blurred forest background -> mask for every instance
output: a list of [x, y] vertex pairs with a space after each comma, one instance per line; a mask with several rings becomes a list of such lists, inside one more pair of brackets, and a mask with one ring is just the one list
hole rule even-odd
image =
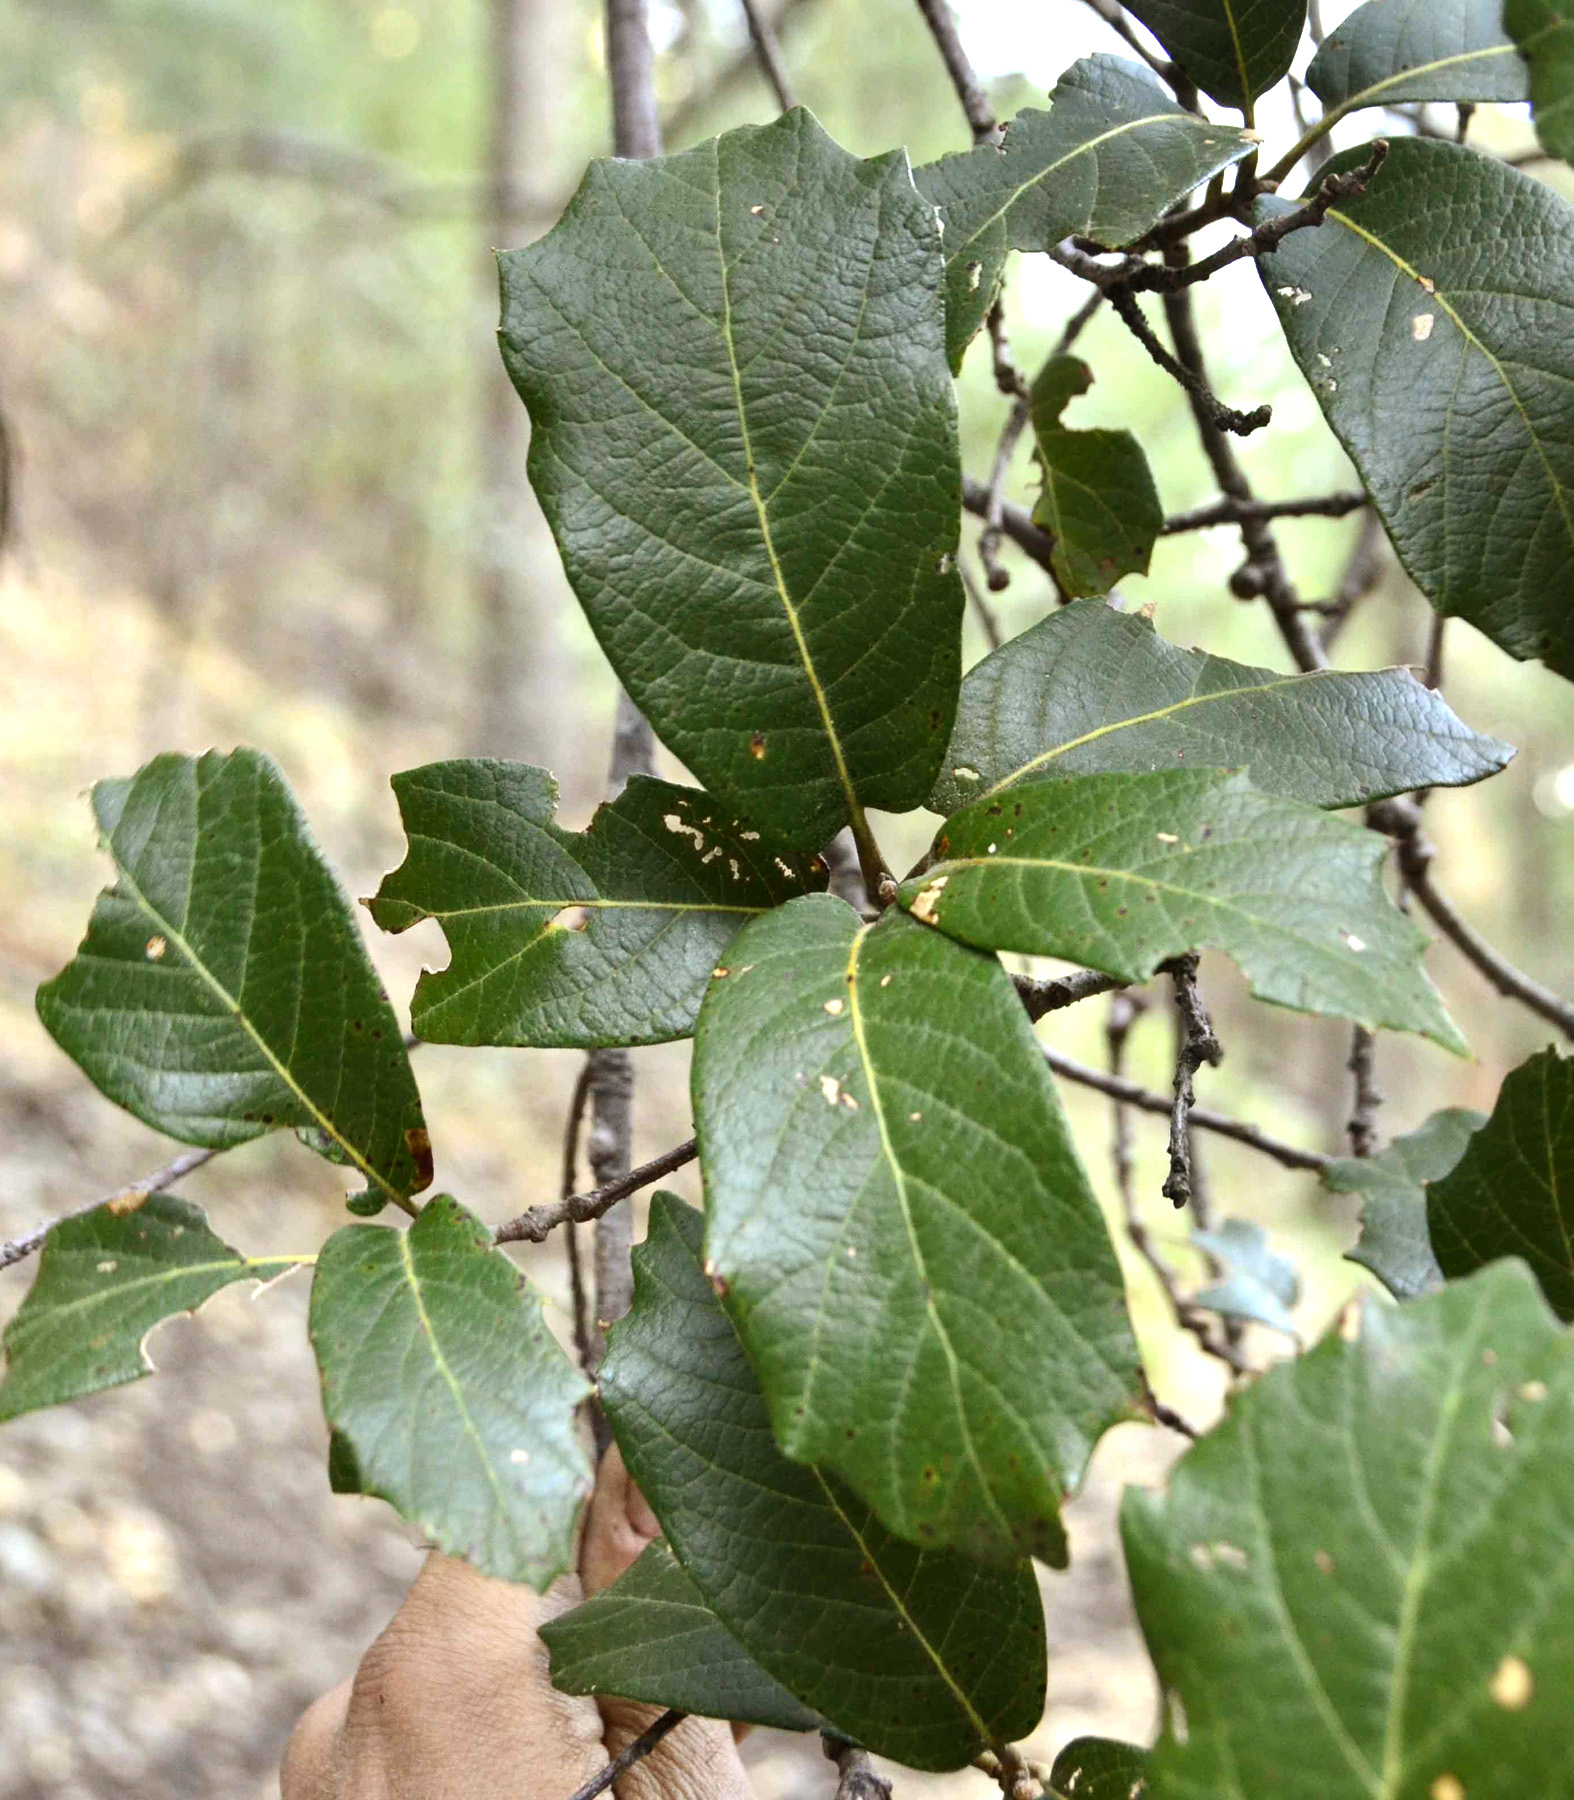
[[[481, 753], [546, 763], [560, 777], [565, 824], [587, 820], [604, 779], [615, 689], [571, 598], [524, 477], [527, 422], [495, 354], [495, 247], [540, 235], [609, 137], [599, 14], [589, 0], [0, 0], [0, 389], [12, 524], [0, 568], [0, 1125], [6, 1142], [0, 1237], [155, 1169], [171, 1147], [100, 1100], [37, 1025], [31, 995], [70, 956], [103, 875], [82, 790], [163, 750], [256, 744], [280, 760], [351, 894], [366, 894], [403, 852], [388, 774], [428, 758]], [[159, 1379], [0, 1430], [0, 1797], [272, 1795], [281, 1740], [305, 1702], [348, 1672], [419, 1564], [418, 1548], [380, 1504], [329, 1496], [300, 1282], [253, 1301], [232, 1289], [158, 1339]], [[1574, 691], [1455, 623], [1448, 631], [1445, 691], [1461, 716], [1521, 750], [1504, 777], [1430, 802], [1439, 880], [1474, 923], [1543, 982], [1574, 990], [1574, 945], [1563, 927], [1574, 878]], [[916, 163], [968, 142], [953, 94], [911, 0], [775, 0], [796, 91], [841, 142], [865, 155], [906, 143]], [[1124, 1597], [1111, 1516], [1121, 1479], [1159, 1479], [1172, 1446], [1132, 1426], [1113, 1434], [1074, 1513], [1074, 1572], [1046, 1579], [1054, 1648], [1045, 1752], [1085, 1728], [1147, 1737], [1154, 1698]], [[442, 1187], [496, 1220], [554, 1189], [574, 1055], [424, 1049], [418, 1060]], [[1349, 1106], [1345, 1028], [1246, 1004], [1235, 972], [1210, 956], [1203, 977], [1229, 1056], [1200, 1094], [1298, 1141], [1339, 1151]], [[1274, 498], [1352, 485], [1352, 474], [1282, 346], [1254, 272], [1239, 263], [1200, 295], [1217, 383], [1232, 404], [1273, 400], [1275, 420], [1242, 449], [1259, 493]], [[1385, 1134], [1410, 1129], [1438, 1104], [1490, 1106], [1502, 1073], [1550, 1035], [1440, 944], [1430, 962], [1477, 1060], [1387, 1038], [1378, 1051]], [[1354, 1205], [1215, 1139], [1202, 1146], [1218, 1212], [1260, 1220], [1303, 1271], [1302, 1330], [1314, 1336], [1353, 1286]], [[734, 0], [655, 0], [660, 92], [672, 148], [772, 112]], [[288, 1140], [229, 1156], [188, 1184], [226, 1238], [251, 1252], [310, 1248], [343, 1219], [340, 1175]], [[1123, 602], [1154, 605], [1161, 634], [1250, 661], [1286, 666], [1265, 608], [1228, 597], [1239, 540], [1223, 529], [1168, 538]], [[1214, 497], [1183, 399], [1109, 317], [1078, 343], [1099, 378], [1071, 421], [1136, 429], [1171, 512]], [[1074, 57], [1120, 44], [1077, 0], [962, 0], [962, 32], [1003, 116], [1043, 97]], [[1346, 667], [1422, 660], [1430, 616], [1381, 546], [1383, 575], [1338, 645]], [[1197, 1417], [1217, 1409], [1220, 1373], [1175, 1336], [1151, 1276], [1132, 1265], [1134, 1303], [1162, 1395]], [[1019, 362], [1034, 367], [1082, 295], [1047, 259], [1019, 261], [1008, 310]], [[639, 1156], [687, 1136], [686, 1046], [639, 1053]], [[1304, 594], [1333, 594], [1363, 528], [1292, 521], [1281, 534]], [[978, 345], [961, 379], [965, 466], [984, 476], [1003, 413]], [[762, 1796], [829, 1794], [828, 1766], [763, 1733], [753, 1746]], [[1180, 1228], [1161, 1196], [1163, 1121], [1138, 1120], [1138, 1182], [1156, 1234], [1181, 1259]], [[401, 1005], [421, 964], [446, 955], [433, 926], [372, 947]], [[1096, 1180], [1110, 1186], [1107, 1103], [1080, 1090], [1065, 1096]], [[1169, 1023], [1155, 1005], [1134, 1034], [1131, 1069], [1154, 1086], [1168, 1082]], [[1043, 574], [1018, 561], [999, 614], [1016, 631], [1054, 604]], [[1102, 1059], [1097, 1002], [1051, 1018], [1045, 1033], [1073, 1056]], [[1522, 109], [1480, 110], [1471, 141], [1514, 151], [1532, 142]], [[922, 848], [934, 822], [923, 815], [878, 826], [899, 868]], [[564, 1324], [561, 1248], [528, 1258]], [[901, 1795], [984, 1792], [983, 1777], [901, 1781]], [[0, 1276], [0, 1319], [26, 1291], [27, 1266]], [[1023, 450], [1012, 492], [1031, 504], [1031, 462]], [[1377, 129], [1368, 115], [1340, 128], [1345, 144]]]

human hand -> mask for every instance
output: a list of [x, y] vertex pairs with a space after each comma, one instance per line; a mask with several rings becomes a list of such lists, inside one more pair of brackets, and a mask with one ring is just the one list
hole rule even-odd
[[[562, 1578], [546, 1595], [479, 1575], [464, 1563], [433, 1552], [390, 1624], [363, 1657], [355, 1676], [314, 1703], [297, 1726], [285, 1753], [281, 1776], [282, 1800], [567, 1800], [659, 1715], [657, 1709], [617, 1700], [568, 1697], [552, 1689], [538, 1627], [613, 1581], [660, 1531], [614, 1446], [603, 1460], [582, 1539], [578, 1575]], [[749, 1800], [750, 1787], [727, 1724], [690, 1717], [617, 1782], [616, 1800]]]

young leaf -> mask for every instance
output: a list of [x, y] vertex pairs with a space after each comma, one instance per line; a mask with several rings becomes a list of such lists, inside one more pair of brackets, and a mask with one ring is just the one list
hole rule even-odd
[[729, 954], [733, 972], [712, 982], [697, 1026], [692, 1078], [695, 1118], [706, 1182], [706, 1255], [771, 1408], [776, 1437], [789, 1457], [835, 1469], [900, 1536], [996, 1560], [1029, 1552], [1064, 1564], [1061, 1499], [1076, 1486], [1098, 1436], [1134, 1409], [1139, 1374], [1114, 1253], [1026, 1016], [999, 962], [964, 950], [894, 912], [866, 929], [851, 908], [830, 897], [805, 897], [746, 927]]
[[733, 934], [749, 918], [826, 881], [819, 860], [786, 863], [750, 826], [727, 817], [701, 792], [638, 776], [577, 835], [553, 824], [557, 786], [548, 772], [528, 765], [466, 760], [432, 764], [392, 777], [410, 847], [406, 861], [385, 878], [370, 908], [380, 927], [396, 933], [433, 916], [441, 923], [453, 954], [447, 970], [420, 976], [411, 1021], [422, 1039], [446, 1043], [575, 1047], [662, 1042], [689, 1034], [707, 982]]
[[1167, 1694], [1172, 1722], [1151, 1757], [1152, 1796], [1274, 1796], [1276, 1800], [1470, 1800], [1565, 1791], [1573, 1751], [1574, 1565], [1574, 1345], [1556, 1326], [1523, 1266], [1502, 1264], [1399, 1309], [1368, 1300], [1305, 1359], [1280, 1365], [1233, 1398], [1228, 1417], [1175, 1466], [1166, 1496], [1127, 1489], [1121, 1520], [1137, 1612]]
[[1254, 1220], [1225, 1219], [1216, 1230], [1193, 1230], [1191, 1243], [1209, 1254], [1221, 1268], [1220, 1278], [1188, 1298], [1188, 1304], [1233, 1319], [1262, 1325], [1293, 1338], [1299, 1334], [1291, 1313], [1300, 1298], [1300, 1277], [1293, 1262], [1270, 1249], [1267, 1233]]
[[1574, 1319], [1574, 1063], [1549, 1048], [1526, 1061], [1505, 1078], [1491, 1116], [1472, 1136], [1455, 1165], [1426, 1188], [1425, 1213], [1430, 1240], [1444, 1278], [1453, 1279], [1501, 1256], [1519, 1256], [1531, 1265], [1552, 1308], [1565, 1320]]
[[1094, 375], [1086, 363], [1069, 354], [1048, 361], [1033, 384], [1029, 407], [1044, 486], [1032, 518], [1055, 536], [1050, 560], [1062, 587], [1071, 596], [1102, 595], [1124, 574], [1147, 572], [1153, 545], [1163, 527], [1164, 514], [1147, 460], [1135, 436], [1124, 430], [1067, 430], [1059, 421], [1069, 400], [1091, 387]]
[[549, 1649], [553, 1686], [568, 1694], [607, 1694], [698, 1715], [790, 1731], [815, 1731], [823, 1721], [762, 1669], [724, 1629], [665, 1544], [657, 1541], [608, 1589], [544, 1627], [539, 1634]]
[[107, 1096], [150, 1125], [188, 1143], [218, 1148], [248, 1141], [278, 1127], [312, 1128], [385, 1199], [406, 1196], [430, 1184], [433, 1169], [421, 1104], [398, 1025], [349, 908], [275, 764], [255, 751], [159, 756], [128, 780], [100, 781], [91, 792], [94, 812], [119, 879], [100, 895], [76, 958], [37, 994], [37, 1008], [46, 1029]]
[[1523, 102], [1528, 96], [1526, 69], [1504, 29], [1502, 0], [1368, 0], [1330, 32], [1307, 69], [1306, 83], [1324, 105], [1324, 121], [1363, 107], [1413, 102]]
[[1196, 85], [1217, 102], [1249, 112], [1253, 100], [1287, 74], [1300, 41], [1306, 14], [1305, 0], [1126, 0], [1126, 10], [1147, 26]]
[[1069, 1743], [1054, 1760], [1046, 1800], [1143, 1800], [1148, 1762], [1148, 1751], [1117, 1741], [1084, 1736]]
[[922, 1770], [960, 1768], [982, 1748], [1026, 1735], [1042, 1711], [1046, 1666], [1042, 1605], [1029, 1563], [993, 1568], [894, 1539], [832, 1474], [786, 1460], [776, 1445], [761, 1388], [714, 1290], [722, 1278], [701, 1269], [701, 1216], [669, 1194], [655, 1196], [647, 1240], [635, 1253], [635, 1301], [630, 1315], [613, 1327], [599, 1390], [628, 1466], [655, 1511], [678, 1560], [722, 1625], [767, 1672], [844, 1734], [878, 1753]]
[[[1543, 658], [1558, 673], [1574, 677], [1574, 608], [1570, 608], [1568, 571], [1574, 552], [1574, 434], [1568, 430], [1568, 394], [1574, 379], [1574, 208], [1543, 185], [1495, 159], [1435, 139], [1401, 138], [1363, 196], [1335, 204], [1321, 229], [1291, 234], [1260, 267], [1293, 352], [1332, 427], [1356, 463], [1405, 567], [1441, 615], [1463, 617], [1517, 659]], [[1367, 153], [1360, 148], [1327, 164], [1323, 173], [1358, 165]], [[1482, 255], [1482, 220], [1491, 220], [1491, 254]], [[1261, 201], [1268, 213], [1286, 203]]]
[[955, 734], [929, 806], [944, 815], [1019, 782], [1070, 775], [1176, 767], [1248, 767], [1255, 787], [1325, 808], [1355, 805], [1420, 787], [1466, 785], [1499, 771], [1514, 755], [1513, 747], [1468, 730], [1437, 694], [1404, 670], [1286, 674], [1180, 648], [1158, 636], [1149, 620], [1089, 600], [1055, 612], [975, 665], [963, 682]]
[[1457, 1107], [1433, 1113], [1416, 1131], [1394, 1139], [1385, 1149], [1372, 1157], [1339, 1159], [1325, 1166], [1321, 1179], [1332, 1192], [1362, 1194], [1361, 1238], [1346, 1257], [1371, 1271], [1398, 1299], [1409, 1299], [1442, 1286], [1443, 1276], [1437, 1265], [1427, 1226], [1426, 1186], [1454, 1168], [1472, 1134], [1485, 1122], [1485, 1114]]
[[696, 149], [656, 160], [594, 162], [562, 220], [540, 243], [502, 256], [504, 360], [534, 419], [528, 467], [576, 592], [614, 667], [661, 737], [718, 799], [788, 846], [813, 851], [861, 808], [913, 809], [931, 785], [954, 718], [963, 594], [955, 567], [961, 487], [954, 396], [946, 367], [938, 228], [899, 151], [864, 162], [842, 150], [799, 109], [764, 127], [742, 127]]
[[1167, 958], [1204, 946], [1221, 949], [1241, 966], [1258, 998], [1383, 1029], [1416, 1031], [1461, 1054], [1466, 1048], [1421, 965], [1426, 938], [1389, 900], [1380, 877], [1386, 846], [1373, 833], [1290, 800], [1258, 792], [1238, 771], [1189, 769], [1142, 774], [1092, 775], [1031, 784], [965, 808], [945, 823], [930, 870], [905, 882], [898, 898], [915, 918], [962, 942], [984, 948], [1067, 958], [1128, 982], [1146, 980]]
[[1001, 146], [982, 145], [921, 167], [913, 175], [923, 195], [941, 209], [945, 257], [947, 350], [954, 371], [990, 309], [1010, 250], [1044, 251], [1068, 235], [1085, 235], [1112, 246], [1125, 245], [1149, 230], [1172, 204], [1257, 147], [1244, 133], [1188, 113], [1144, 68], [1116, 56], [1098, 55], [1076, 62], [1050, 95], [1052, 111], [1024, 110], [1007, 124]]
[[6, 1375], [0, 1386], [0, 1421], [138, 1379], [154, 1370], [143, 1344], [156, 1325], [180, 1312], [194, 1312], [210, 1296], [239, 1279], [270, 1281], [309, 1257], [247, 1258], [221, 1241], [210, 1229], [200, 1208], [167, 1193], [154, 1193], [137, 1209], [118, 1214], [106, 1205], [56, 1225], [46, 1238], [35, 1282], [5, 1331]]
[[440, 1548], [490, 1575], [543, 1589], [572, 1563], [574, 1524], [592, 1475], [575, 1427], [574, 1407], [589, 1389], [543, 1323], [540, 1298], [492, 1241], [483, 1224], [447, 1195], [429, 1200], [407, 1231], [363, 1224], [343, 1227], [322, 1248], [312, 1290], [308, 1327], [320, 1369], [325, 1417], [341, 1441], [337, 1466], [365, 1492], [382, 1497]]
[[1549, 154], [1574, 162], [1574, 10], [1567, 0], [1506, 0], [1503, 19], [1528, 67], [1532, 108], [1539, 140]]

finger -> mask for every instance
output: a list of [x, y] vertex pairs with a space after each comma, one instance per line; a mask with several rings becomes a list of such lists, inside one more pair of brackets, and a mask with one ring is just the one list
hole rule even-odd
[[600, 1592], [621, 1574], [660, 1533], [660, 1525], [629, 1474], [619, 1450], [613, 1445], [602, 1459], [581, 1545], [580, 1566], [586, 1596]]
[[[655, 1749], [617, 1782], [614, 1800], [751, 1800], [753, 1789], [734, 1742], [731, 1728], [725, 1722], [689, 1717], [668, 1734]], [[600, 1705], [606, 1724], [605, 1741], [609, 1753], [615, 1756], [660, 1715], [660, 1709], [604, 1698]]]
[[348, 1680], [315, 1701], [298, 1722], [286, 1746], [280, 1773], [281, 1800], [336, 1800], [335, 1763], [352, 1687]]

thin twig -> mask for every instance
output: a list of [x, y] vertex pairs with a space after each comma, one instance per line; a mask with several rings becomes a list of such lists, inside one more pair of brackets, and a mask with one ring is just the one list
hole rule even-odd
[[1004, 640], [1000, 624], [983, 591], [965, 563], [959, 563], [959, 571], [969, 603], [978, 619], [991, 650], [999, 649]]
[[761, 68], [772, 90], [781, 111], [791, 111], [797, 104], [790, 79], [772, 23], [764, 14], [757, 0], [740, 0], [753, 46]]
[[1035, 1022], [1053, 1011], [1060, 1010], [1097, 995], [1121, 989], [1126, 985], [1118, 979], [1092, 970], [1078, 970], [1064, 976], [1038, 980], [1023, 976], [1012, 976], [1014, 985], [1030, 1020]]
[[[1327, 658], [1302, 616], [1300, 599], [1286, 571], [1271, 524], [1263, 519], [1245, 519], [1239, 523], [1247, 559], [1231, 580], [1231, 591], [1241, 598], [1264, 597], [1296, 664], [1304, 671], [1326, 666]], [[1222, 494], [1246, 504], [1256, 499], [1233, 445], [1194, 392], [1190, 397], [1197, 432]], [[1207, 388], [1206, 361], [1196, 327], [1191, 291], [1184, 289], [1163, 295], [1163, 304], [1179, 362]], [[1184, 243], [1166, 249], [1166, 259], [1180, 264], [1190, 257]]]
[[1086, 4], [1107, 24], [1118, 33], [1132, 51], [1138, 56], [1175, 91], [1180, 104], [1195, 111], [1198, 91], [1176, 64], [1155, 54], [1140, 39], [1117, 0], [1085, 0]]
[[1377, 1147], [1375, 1116], [1385, 1097], [1375, 1078], [1375, 1033], [1365, 1026], [1357, 1025], [1353, 1028], [1350, 1055], [1346, 1066], [1353, 1079], [1354, 1105], [1346, 1127], [1353, 1157], [1364, 1158], [1374, 1155]]
[[[675, 142], [687, 136], [693, 128], [703, 120], [713, 107], [736, 89], [751, 82], [760, 72], [759, 59], [752, 43], [722, 68], [706, 86], [690, 95], [672, 109], [663, 123], [666, 141]], [[766, 19], [779, 44], [784, 28], [797, 15], [818, 4], [818, 0], [783, 0]]]
[[695, 1140], [691, 1138], [589, 1193], [571, 1195], [559, 1201], [532, 1207], [500, 1226], [493, 1235], [495, 1243], [524, 1242], [541, 1243], [560, 1225], [597, 1220], [620, 1201], [694, 1160], [698, 1154]]
[[102, 1198], [77, 1207], [0, 1246], [0, 1269], [10, 1267], [35, 1252], [57, 1225], [107, 1206], [118, 1214], [137, 1210], [153, 1194], [167, 1190], [184, 1177], [222, 1153], [220, 1149], [204, 1148], [186, 1151], [155, 1172], [129, 1184]]
[[[589, 1373], [592, 1366], [593, 1347], [590, 1329], [589, 1305], [577, 1227], [570, 1221], [565, 1228], [565, 1247], [570, 1279], [574, 1342], [581, 1367]], [[568, 1202], [576, 1190], [579, 1138], [590, 1094], [592, 1066], [588, 1056], [581, 1066], [572, 1095], [565, 1128], [559, 1202]]]
[[845, 1742], [827, 1733], [822, 1733], [822, 1746], [826, 1757], [836, 1765], [840, 1776], [835, 1800], [892, 1800], [892, 1785], [874, 1770], [869, 1753], [860, 1747]]
[[1174, 959], [1169, 966], [1178, 1021], [1178, 1037], [1168, 1150], [1170, 1170], [1161, 1191], [1179, 1210], [1195, 1199], [1191, 1159], [1190, 1120], [1194, 1104], [1194, 1074], [1205, 1063], [1215, 1067], [1223, 1060], [1223, 1051], [1197, 987], [1198, 956], [1192, 951]]
[[1288, 517], [1311, 516], [1339, 518], [1369, 505], [1368, 496], [1363, 492], [1341, 491], [1325, 495], [1276, 501], [1243, 501], [1227, 497], [1199, 508], [1169, 517], [1161, 529], [1167, 535], [1226, 525]]
[[[1190, 1110], [1191, 1125], [1233, 1139], [1270, 1157], [1288, 1168], [1321, 1171], [1332, 1159], [1322, 1152], [1307, 1150], [1276, 1139], [1253, 1124], [1197, 1104]], [[1172, 1113], [1173, 1100], [1126, 1079], [1114, 1077], [1067, 1057], [1048, 1047], [1042, 1047], [1045, 1059], [1052, 1071], [1065, 1079], [1122, 1100], [1143, 1111], [1166, 1117]]]
[[629, 1771], [653, 1751], [688, 1715], [673, 1708], [662, 1714], [596, 1775], [576, 1790], [569, 1800], [592, 1800], [606, 1792]]
[[[1004, 533], [1053, 579], [1052, 557], [1054, 537], [1035, 524], [1026, 510], [1007, 502], [999, 510]], [[989, 488], [973, 477], [963, 476], [963, 505], [967, 511], [987, 520], [989, 513]]]
[[1321, 634], [1320, 643], [1325, 658], [1357, 604], [1377, 587], [1385, 568], [1387, 539], [1379, 515], [1371, 509], [1364, 516], [1331, 601], [1321, 608], [1328, 621]]
[[948, 0], [917, 0], [917, 5], [937, 45], [973, 136], [975, 143], [999, 144], [1004, 137], [986, 93], [961, 44]]
[[1134, 295], [1126, 289], [1110, 289], [1108, 296], [1113, 309], [1154, 361], [1186, 390], [1194, 408], [1202, 410], [1216, 429], [1245, 437], [1266, 426], [1272, 419], [1272, 406], [1266, 402], [1246, 413], [1230, 407], [1218, 399], [1204, 378], [1170, 355], [1149, 326]]

